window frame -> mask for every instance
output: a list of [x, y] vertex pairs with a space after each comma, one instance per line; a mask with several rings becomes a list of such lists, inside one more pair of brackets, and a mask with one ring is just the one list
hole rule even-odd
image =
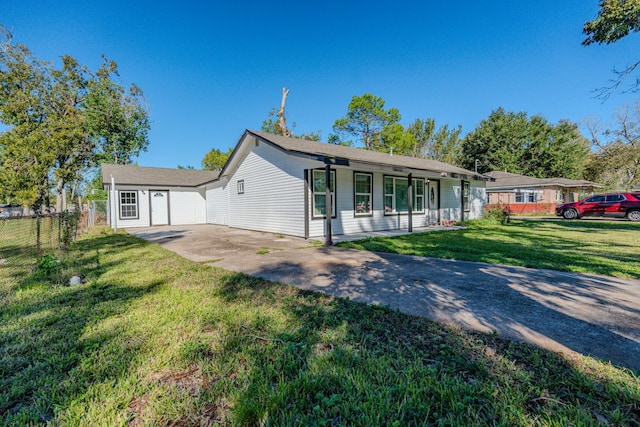
[[[408, 186], [408, 176], [384, 175], [383, 178], [383, 212], [385, 216], [402, 215], [408, 215], [408, 198], [407, 201], [407, 211], [396, 211], [396, 180], [403, 180], [407, 182], [407, 188]], [[417, 195], [417, 185], [412, 185], [412, 194], [411, 195], [413, 204], [412, 214], [425, 214], [425, 178], [412, 178], [412, 184], [414, 184], [419, 181], [422, 181], [422, 195]], [[387, 193], [386, 182], [387, 178], [393, 179], [393, 193]], [[388, 196], [392, 196], [392, 211], [387, 211], [386, 199]], [[417, 202], [418, 198], [421, 198], [420, 210], [416, 208], [418, 204]]]
[[564, 192], [561, 190], [556, 189], [555, 192], [555, 202], [564, 202]]
[[[353, 200], [354, 210], [354, 217], [372, 217], [374, 209], [373, 208], [373, 173], [365, 172], [360, 172], [354, 171], [353, 176], [353, 186], [354, 196]], [[369, 178], [369, 192], [364, 193], [357, 191], [357, 175], [366, 176]], [[368, 212], [358, 212], [357, 205], [357, 200], [358, 196], [369, 196], [369, 205]]]
[[[325, 202], [325, 215], [320, 215], [316, 214], [316, 195], [321, 196], [326, 196], [326, 191], [316, 192], [315, 189], [315, 180], [314, 176], [316, 172], [321, 173], [324, 180], [326, 171], [323, 167], [323, 169], [311, 169], [311, 218], [315, 220], [316, 219], [326, 219], [326, 199]], [[336, 218], [337, 212], [336, 188], [336, 183], [337, 177], [335, 169], [331, 169], [330, 172], [333, 183], [334, 183], [333, 188], [331, 188], [332, 210], [331, 218]]]
[[237, 181], [237, 194], [243, 194], [245, 193], [244, 180], [244, 179]]
[[468, 181], [463, 181], [462, 186], [462, 192], [461, 196], [463, 199], [464, 212], [470, 212], [471, 195], [471, 191], [470, 182]]
[[[118, 212], [120, 220], [135, 220], [139, 219], [139, 195], [137, 190], [118, 190]], [[132, 206], [135, 208], [135, 215], [123, 215], [123, 208]], [[123, 196], [128, 193], [134, 197], [134, 202], [123, 203]]]

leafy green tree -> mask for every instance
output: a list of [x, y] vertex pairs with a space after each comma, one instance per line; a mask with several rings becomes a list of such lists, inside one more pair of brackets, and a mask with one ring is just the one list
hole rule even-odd
[[[640, 31], [640, 2], [637, 0], [600, 0], [598, 14], [596, 18], [584, 24], [583, 31], [587, 38], [581, 43], [586, 46], [593, 44], [609, 44], [614, 43], [634, 32]], [[632, 74], [640, 65], [640, 61], [637, 61], [620, 71], [615, 71], [617, 76], [612, 85], [601, 89], [598, 95], [606, 99], [612, 91], [616, 90], [625, 78]], [[631, 87], [631, 91], [637, 91], [640, 86], [640, 77], [636, 77], [635, 81]]]
[[221, 170], [224, 166], [232, 152], [233, 152], [233, 148], [229, 148], [226, 153], [218, 149], [214, 148], [207, 153], [204, 157], [202, 161], [202, 166], [204, 170]]
[[142, 151], [146, 151], [149, 143], [148, 134], [150, 127], [149, 119], [144, 97], [142, 90], [134, 84], [130, 86], [127, 94], [124, 87], [114, 81], [119, 75], [116, 63], [103, 56], [103, 64], [89, 83], [89, 90], [85, 100], [88, 131], [99, 149], [98, 160], [102, 162], [121, 164], [130, 164], [133, 157], [137, 157]]
[[409, 155], [416, 157], [426, 158], [440, 161], [451, 164], [457, 164], [460, 155], [461, 147], [460, 135], [462, 131], [461, 125], [451, 129], [446, 124], [436, 129], [435, 119], [428, 118], [424, 120], [417, 119], [407, 127], [406, 132], [413, 135], [415, 140], [414, 150]]
[[581, 178], [584, 162], [589, 150], [589, 141], [582, 136], [575, 124], [563, 121], [556, 125], [551, 124], [543, 116], [533, 116], [529, 118], [525, 112], [514, 113], [500, 108], [491, 113], [489, 117], [481, 122], [477, 128], [466, 136], [462, 142], [460, 164], [463, 167], [474, 170], [476, 158], [479, 162], [478, 172], [485, 173], [495, 169], [542, 178], [550, 177]]
[[[353, 145], [353, 138], [358, 142], [363, 144], [365, 149], [372, 150], [384, 149], [382, 138], [383, 129], [392, 125], [398, 124], [401, 118], [399, 110], [395, 108], [385, 109], [385, 102], [381, 97], [366, 93], [361, 96], [353, 96], [351, 101], [347, 109], [347, 114], [334, 122], [333, 129], [337, 138], [333, 138], [333, 142], [343, 142], [347, 145]], [[387, 130], [387, 134], [393, 134], [394, 138], [398, 136], [398, 128], [391, 130]]]
[[[267, 133], [278, 135], [284, 135], [278, 116], [277, 117], [278, 112], [274, 107], [269, 113], [268, 118], [263, 121], [261, 127], [261, 131]], [[314, 141], [321, 141], [321, 131], [296, 134], [294, 132], [296, 126], [296, 122], [291, 123], [291, 137], [299, 139]]]
[[635, 104], [620, 111], [617, 115], [615, 124], [601, 132], [597, 124], [589, 123], [587, 126], [591, 135], [593, 145], [598, 149], [587, 160], [585, 178], [604, 184], [610, 190], [629, 190], [640, 184], [640, 101]]
[[[71, 190], [75, 189], [85, 169], [99, 162], [101, 147], [98, 141], [112, 134], [113, 129], [122, 129], [116, 118], [108, 123], [108, 128], [97, 126], [94, 117], [100, 113], [106, 102], [98, 106], [91, 101], [101, 99], [96, 88], [101, 84], [107, 84], [110, 74], [102, 69], [94, 75], [69, 55], [62, 56], [60, 68], [36, 58], [26, 46], [12, 43], [12, 34], [0, 25], [0, 122], [7, 130], [0, 135], [0, 182], [6, 197], [38, 210], [47, 205], [51, 188], [55, 188], [58, 206], [62, 206], [64, 190], [71, 184]], [[135, 139], [139, 116], [125, 115], [127, 138]], [[137, 153], [135, 145], [128, 145], [126, 154], [120, 154], [120, 159]], [[115, 63], [108, 63], [112, 72], [116, 70]]]

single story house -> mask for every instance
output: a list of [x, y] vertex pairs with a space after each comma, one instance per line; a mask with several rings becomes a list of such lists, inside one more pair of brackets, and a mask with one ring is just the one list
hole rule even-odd
[[113, 164], [102, 164], [103, 187], [108, 190], [108, 222], [113, 227], [138, 227], [156, 225], [164, 225], [203, 224], [207, 222], [205, 185], [218, 177], [218, 171], [210, 171], [149, 167]]
[[518, 214], [533, 214], [537, 213], [550, 214], [554, 213], [556, 204], [576, 201], [594, 193], [598, 189], [603, 187], [599, 184], [584, 180], [576, 180], [564, 178], [538, 178], [512, 173], [497, 171], [494, 171], [484, 174], [494, 179], [486, 183], [487, 208], [509, 205], [510, 212]]
[[413, 228], [481, 217], [486, 200], [485, 183], [491, 178], [445, 163], [293, 138], [247, 130], [243, 134], [228, 160], [220, 172], [167, 169], [103, 164], [103, 183], [110, 195], [111, 216], [120, 228], [166, 224], [208, 223], [309, 238], [324, 238], [330, 242], [331, 236], [376, 231]]

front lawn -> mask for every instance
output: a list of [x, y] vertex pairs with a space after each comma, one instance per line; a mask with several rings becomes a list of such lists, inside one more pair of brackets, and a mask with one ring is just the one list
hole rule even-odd
[[353, 242], [343, 242], [337, 246], [366, 250], [511, 265], [623, 277], [640, 278], [640, 223], [623, 222], [563, 221], [512, 220], [511, 224], [501, 225], [487, 221], [468, 221], [466, 230], [417, 233], [397, 237], [381, 238], [371, 238]]
[[640, 382], [637, 373], [584, 357], [568, 361], [550, 352], [488, 334], [474, 333], [381, 308], [301, 290], [194, 263], [130, 235], [93, 232], [78, 241], [63, 262], [64, 270], [85, 277], [86, 283], [70, 287], [54, 285], [24, 268], [7, 263], [0, 267], [0, 423], [6, 425], [50, 424], [67, 426], [216, 425], [386, 425], [390, 426], [423, 425], [457, 426], [462, 425], [640, 425]]

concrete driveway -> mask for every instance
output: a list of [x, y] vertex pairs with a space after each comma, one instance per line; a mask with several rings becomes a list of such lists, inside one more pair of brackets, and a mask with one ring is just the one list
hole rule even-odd
[[130, 233], [159, 244], [189, 259], [275, 281], [368, 303], [385, 305], [409, 314], [418, 315], [484, 332], [496, 331], [500, 334], [570, 356], [575, 352], [594, 356], [640, 371], [640, 281], [634, 280], [481, 263], [359, 251], [332, 247], [318, 247], [303, 239], [212, 225], [198, 225], [127, 229]]

